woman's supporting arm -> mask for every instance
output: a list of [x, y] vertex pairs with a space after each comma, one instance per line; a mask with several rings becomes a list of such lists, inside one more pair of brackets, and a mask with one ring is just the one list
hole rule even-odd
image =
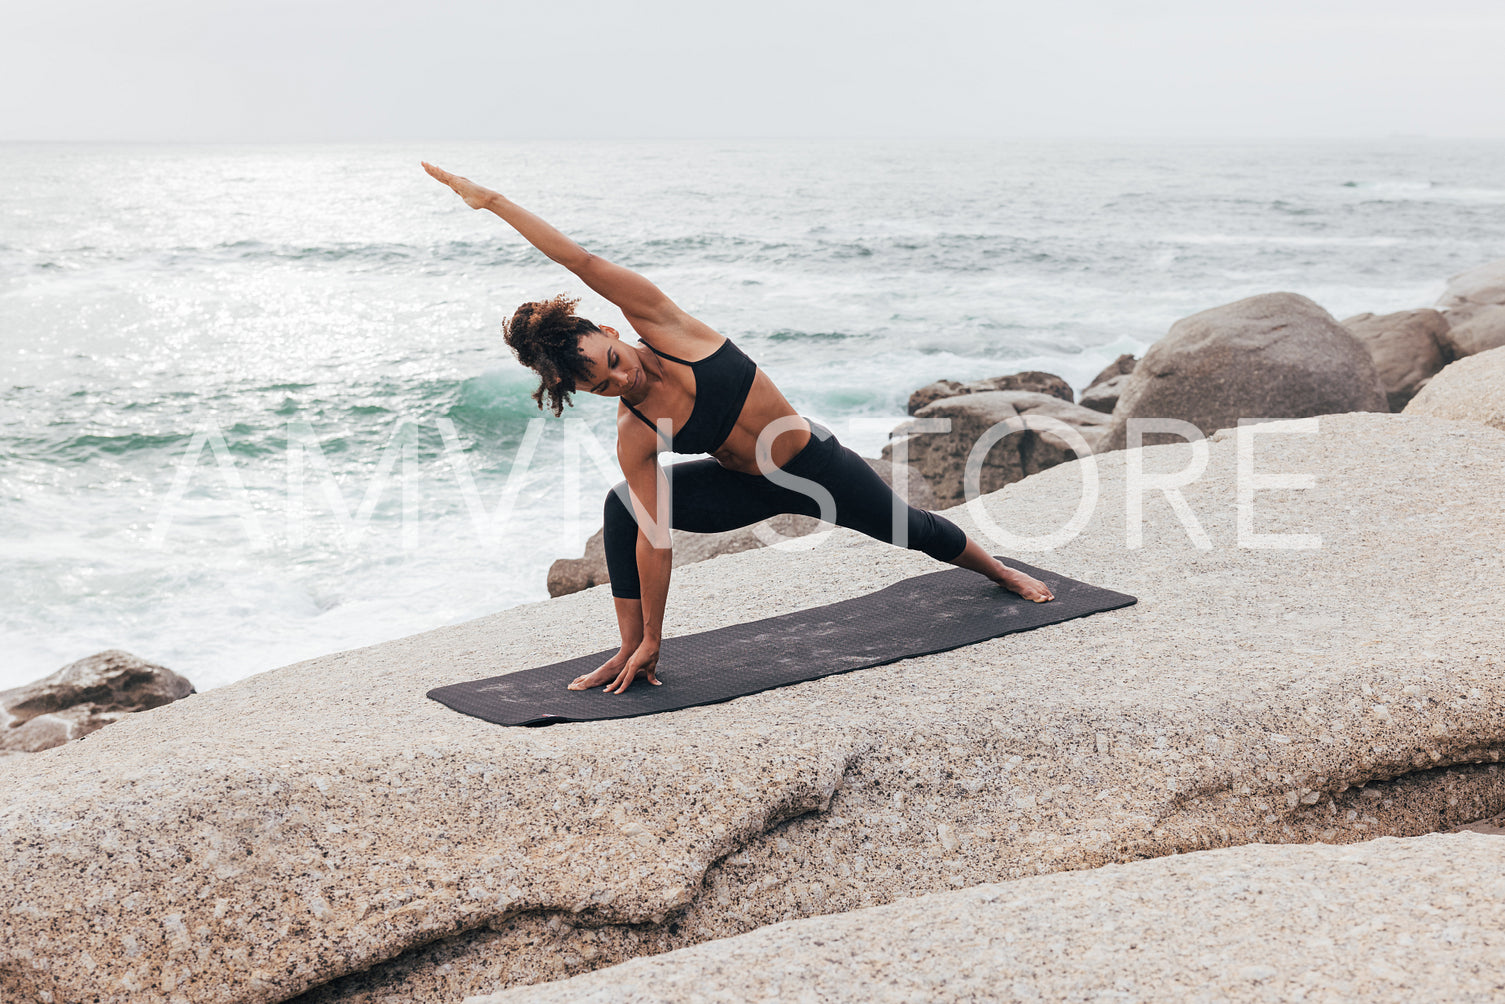
[[540, 251], [581, 278], [591, 289], [617, 306], [632, 321], [642, 321], [650, 325], [667, 323], [678, 311], [677, 306], [649, 280], [634, 271], [594, 255], [547, 222], [498, 193], [423, 161], [423, 167], [432, 177], [451, 188], [473, 209], [487, 209], [506, 222]]
[[646, 673], [653, 683], [662, 639], [663, 622], [672, 567], [672, 513], [669, 481], [657, 459], [657, 442], [654, 431], [631, 425], [619, 432], [617, 453], [630, 493], [629, 501], [639, 529], [635, 552], [639, 578], [641, 622], [641, 641], [615, 681], [605, 689], [609, 693], [622, 693], [639, 673]]

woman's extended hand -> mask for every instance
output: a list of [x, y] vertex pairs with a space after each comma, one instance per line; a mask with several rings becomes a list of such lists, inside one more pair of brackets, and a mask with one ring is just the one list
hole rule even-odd
[[491, 201], [497, 197], [498, 193], [477, 184], [468, 179], [451, 173], [426, 162], [420, 162], [429, 175], [449, 187], [464, 200], [471, 209], [486, 209]]
[[659, 645], [646, 640], [638, 646], [622, 669], [614, 682], [605, 688], [605, 692], [619, 694], [625, 692], [639, 673], [643, 674], [647, 682], [655, 686], [661, 685], [656, 676], [656, 667], [659, 655]]

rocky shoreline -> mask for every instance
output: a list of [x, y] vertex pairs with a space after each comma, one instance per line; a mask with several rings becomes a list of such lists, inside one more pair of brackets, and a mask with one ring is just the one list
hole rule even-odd
[[[974, 381], [938, 380], [914, 391], [907, 404], [911, 419], [894, 428], [880, 458], [868, 460], [891, 485], [896, 458], [906, 464], [908, 501], [923, 508], [948, 508], [1081, 456], [1126, 448], [1130, 421], [1175, 419], [1208, 436], [1245, 418], [1296, 418], [1354, 411], [1400, 412], [1450, 364], [1505, 345], [1505, 262], [1493, 262], [1453, 278], [1437, 306], [1381, 315], [1359, 314], [1339, 322], [1313, 301], [1293, 293], [1265, 294], [1207, 310], [1177, 322], [1140, 360], [1121, 354], [1077, 394], [1058, 375], [1030, 370]], [[719, 534], [675, 533], [675, 567], [764, 545], [771, 540], [814, 532], [827, 525], [803, 517], [778, 517], [756, 527]], [[558, 559], [547, 573], [550, 596], [559, 596], [608, 582], [599, 530], [581, 558]], [[1450, 375], [1451, 389], [1422, 400], [1422, 413], [1485, 421], [1490, 378], [1465, 391], [1458, 382], [1465, 373], [1482, 373], [1473, 362]], [[1004, 422], [1012, 431], [979, 457], [979, 480], [970, 492], [964, 482], [966, 462], [981, 439]], [[1148, 432], [1136, 446], [1184, 441], [1188, 429]], [[1428, 403], [1440, 394], [1451, 399], [1447, 416]], [[1504, 407], [1495, 399], [1494, 425]]]
[[[1429, 376], [1398, 414], [1377, 356], [1346, 353], [1350, 392], [1379, 407], [1320, 413], [1315, 434], [1297, 420], [1262, 427], [1260, 472], [1311, 478], [1307, 487], [1261, 489], [1253, 504], [1256, 531], [1319, 536], [1315, 549], [1246, 546], [1238, 438], [1229, 425], [1202, 428], [1209, 439], [1092, 453], [1101, 502], [1076, 537], [1031, 561], [1139, 597], [1138, 605], [921, 659], [667, 715], [542, 729], [499, 729], [421, 698], [426, 689], [611, 645], [616, 635], [607, 590], [594, 588], [435, 631], [289, 666], [123, 717], [80, 740], [0, 761], [0, 822], [8, 847], [0, 868], [0, 1001], [449, 1003], [508, 991], [501, 999], [733, 1000], [818, 991], [827, 1000], [1052, 998], [1099, 991], [1150, 999], [1452, 1000], [1499, 983], [1500, 897], [1489, 883], [1505, 845], [1481, 834], [1439, 834], [1505, 813], [1505, 559], [1498, 518], [1505, 505], [1505, 348], [1482, 347]], [[669, 605], [667, 632], [698, 631], [859, 595], [929, 567], [928, 559], [841, 530], [808, 553], [750, 549], [676, 571], [676, 591], [703, 601]], [[974, 533], [980, 518], [1023, 533], [1061, 526], [1082, 495], [1083, 460], [1038, 465], [950, 516]], [[1126, 503], [1133, 469], [1169, 476], [1190, 466], [1205, 445], [1207, 468], [1180, 493], [1210, 546], [1202, 548], [1158, 489], [1145, 494], [1140, 545], [1128, 544]], [[914, 410], [1002, 401], [1017, 415], [1069, 404], [1048, 390], [985, 386], [938, 398]], [[1170, 377], [1154, 348], [1119, 380], [1110, 428]], [[1307, 316], [1331, 344], [1348, 344], [1289, 293], [1232, 304], [1246, 341], [1250, 318]], [[1489, 284], [1455, 280], [1465, 347], [1481, 344]], [[1402, 942], [1407, 965], [1372, 956]], [[1289, 323], [1270, 338], [1301, 340]], [[1204, 339], [1206, 317], [1182, 330]]]

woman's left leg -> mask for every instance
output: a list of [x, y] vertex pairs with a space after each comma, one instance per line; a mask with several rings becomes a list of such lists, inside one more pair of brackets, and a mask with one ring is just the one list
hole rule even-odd
[[1032, 601], [1043, 602], [1054, 598], [1047, 585], [997, 560], [946, 517], [905, 503], [860, 456], [834, 439], [828, 430], [812, 425], [812, 429], [827, 433], [831, 441], [822, 443], [821, 463], [807, 472], [798, 472], [796, 464], [790, 464], [790, 472], [809, 478], [829, 490], [835, 503], [837, 524], [895, 544], [925, 553], [938, 560], [975, 571]]

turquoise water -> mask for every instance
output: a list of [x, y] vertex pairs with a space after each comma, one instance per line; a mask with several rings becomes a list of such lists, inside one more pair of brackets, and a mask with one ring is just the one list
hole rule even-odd
[[472, 213], [417, 168], [425, 157], [502, 189], [594, 250], [645, 272], [688, 309], [744, 346], [796, 406], [872, 456], [913, 388], [929, 381], [1045, 368], [1079, 387], [1120, 352], [1140, 352], [1181, 316], [1251, 294], [1286, 288], [1310, 296], [1338, 317], [1431, 304], [1450, 274], [1505, 255], [1505, 146], [1401, 141], [1392, 143], [1254, 145], [765, 143], [437, 145], [426, 147], [0, 147], [0, 688], [26, 681], [103, 647], [122, 647], [185, 673], [203, 690], [279, 664], [463, 620], [544, 596], [548, 562], [580, 552], [608, 485], [613, 405], [584, 397], [565, 421], [540, 418], [529, 397], [535, 383], [500, 344], [499, 324], [520, 300], [583, 293], [582, 314], [623, 327], [620, 315], [486, 214]]

